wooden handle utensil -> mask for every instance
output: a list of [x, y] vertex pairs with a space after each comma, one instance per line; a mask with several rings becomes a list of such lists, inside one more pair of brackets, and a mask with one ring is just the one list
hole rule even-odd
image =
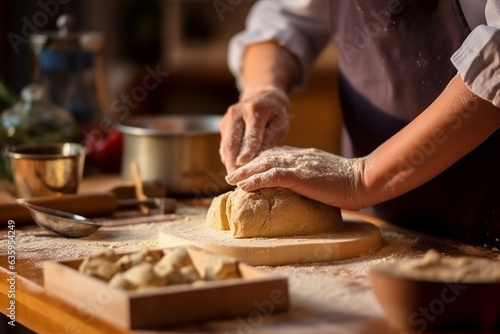
[[[99, 193], [77, 194], [72, 195], [52, 196], [33, 198], [29, 199], [29, 202], [38, 205], [58, 210], [70, 212], [87, 217], [99, 217], [111, 215], [118, 209], [118, 201], [115, 195], [110, 192], [101, 192]], [[27, 224], [33, 224], [33, 220], [28, 210], [15, 201], [0, 204], [0, 226], [7, 226], [9, 220], [15, 221], [16, 225]]]

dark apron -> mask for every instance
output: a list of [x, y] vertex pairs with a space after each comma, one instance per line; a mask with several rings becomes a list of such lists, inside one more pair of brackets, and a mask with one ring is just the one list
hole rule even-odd
[[[340, 67], [339, 86], [344, 122], [350, 137], [354, 157], [368, 154], [407, 124], [434, 101], [457, 72], [450, 60], [451, 55], [458, 49], [470, 32], [457, 0], [331, 0], [331, 24], [333, 40], [337, 47]], [[500, 134], [498, 130], [477, 148], [438, 176], [424, 185], [397, 198], [373, 207], [375, 214], [391, 223], [429, 233], [483, 246], [500, 248]]]

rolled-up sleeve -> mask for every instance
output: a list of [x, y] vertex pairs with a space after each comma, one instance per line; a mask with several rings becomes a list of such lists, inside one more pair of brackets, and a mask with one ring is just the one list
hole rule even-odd
[[275, 41], [285, 48], [296, 57], [301, 68], [301, 77], [299, 82], [295, 83], [294, 88], [299, 88], [306, 84], [312, 64], [329, 40], [328, 13], [328, 1], [322, 0], [261, 0], [254, 5], [248, 16], [245, 30], [232, 38], [229, 45], [228, 62], [229, 67], [236, 79], [238, 87], [241, 88], [240, 76], [243, 56], [247, 47], [252, 44], [269, 41]]
[[496, 106], [500, 108], [500, 1], [496, 0], [488, 0], [485, 10], [486, 16], [486, 25], [480, 25], [475, 28], [467, 38], [459, 49], [453, 55], [451, 59], [458, 72], [465, 82], [469, 89], [482, 98], [489, 101]]

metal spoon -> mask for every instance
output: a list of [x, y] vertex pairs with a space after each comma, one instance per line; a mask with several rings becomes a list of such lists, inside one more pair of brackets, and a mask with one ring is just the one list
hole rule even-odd
[[[58, 210], [37, 205], [30, 203], [23, 199], [18, 199], [17, 202], [22, 206], [28, 209], [33, 219], [39, 226], [48, 230], [66, 237], [75, 238], [84, 237], [90, 235], [99, 229], [103, 225], [79, 215]], [[176, 200], [169, 198], [150, 198], [144, 201], [134, 200], [120, 200], [118, 206], [122, 207], [131, 206], [136, 206], [139, 204], [156, 206], [161, 214], [171, 213], [175, 211], [177, 204]]]
[[21, 199], [16, 201], [24, 207], [28, 209], [35, 222], [41, 227], [65, 237], [74, 238], [84, 237], [92, 234], [100, 228], [103, 225], [90, 220], [82, 216], [70, 213], [48, 208], [32, 204], [24, 200]]

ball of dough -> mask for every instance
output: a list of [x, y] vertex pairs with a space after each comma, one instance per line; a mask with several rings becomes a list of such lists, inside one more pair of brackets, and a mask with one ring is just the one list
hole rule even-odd
[[227, 200], [231, 192], [227, 192], [218, 196], [213, 199], [210, 207], [207, 213], [207, 218], [206, 222], [209, 227], [220, 230], [230, 230], [229, 224], [226, 213], [226, 206]]
[[251, 192], [238, 189], [220, 196], [226, 196], [225, 207], [221, 204], [224, 200], [214, 200], [209, 211], [219, 210], [221, 218], [214, 214], [207, 217], [207, 225], [213, 227], [224, 226], [223, 223], [211, 221], [214, 219], [226, 219], [233, 238], [266, 237], [281, 237], [307, 235], [336, 232], [342, 229], [343, 223], [339, 208], [327, 205], [311, 199], [304, 197], [284, 188], [266, 188]]

